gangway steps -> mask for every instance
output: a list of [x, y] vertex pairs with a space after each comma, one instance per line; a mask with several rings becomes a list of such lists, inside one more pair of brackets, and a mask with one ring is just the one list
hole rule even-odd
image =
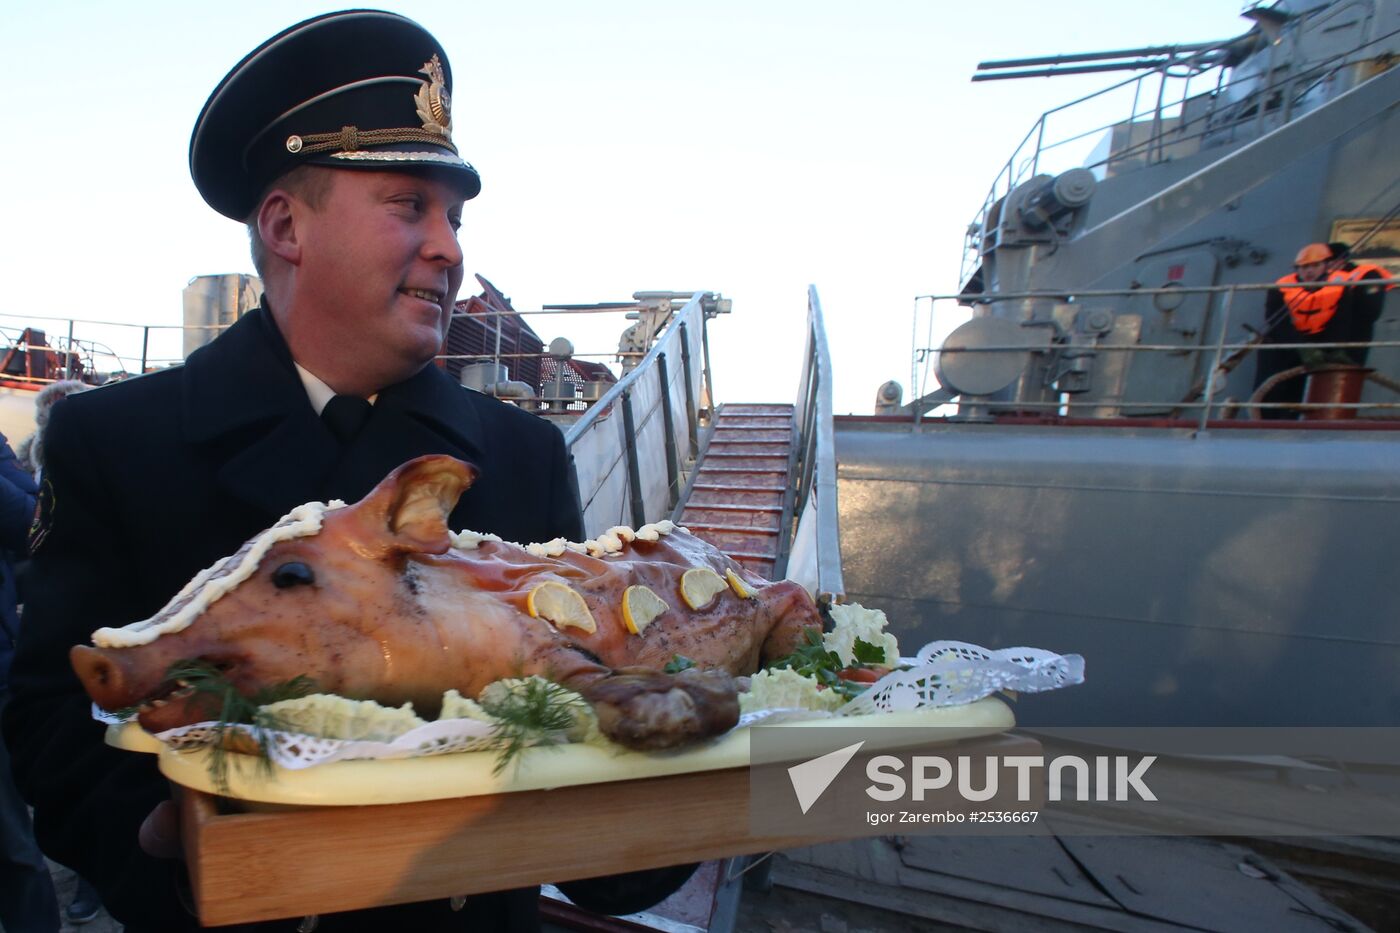
[[[722, 476], [726, 474], [765, 475], [775, 475], [786, 478], [786, 469], [772, 468], [754, 468], [742, 466], [734, 466], [722, 467], [712, 466], [705, 475]], [[739, 481], [738, 477], [724, 477], [735, 482]]]
[[[692, 510], [691, 521], [703, 524], [713, 520], [720, 523], [755, 524], [743, 516], [748, 513], [753, 513], [761, 519], [757, 523], [766, 525], [775, 523], [760, 517], [767, 515], [780, 515], [782, 510], [780, 506], [769, 505], [767, 501], [757, 503], [746, 501], [697, 501], [693, 496], [689, 504]], [[699, 515], [701, 511], [708, 514]]]
[[785, 500], [794, 444], [794, 405], [729, 404], [718, 408], [714, 428], [695, 475], [679, 522], [761, 576], [772, 578], [779, 563], [779, 555], [784, 543]]

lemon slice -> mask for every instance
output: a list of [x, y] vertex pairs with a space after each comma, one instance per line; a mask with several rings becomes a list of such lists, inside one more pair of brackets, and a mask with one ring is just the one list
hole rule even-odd
[[715, 596], [729, 588], [729, 584], [714, 571], [708, 568], [694, 568], [685, 572], [681, 579], [680, 588], [682, 597], [688, 607], [699, 610], [707, 606]]
[[589, 633], [596, 632], [596, 622], [582, 596], [565, 584], [555, 581], [547, 581], [533, 588], [527, 596], [527, 611], [532, 617], [543, 618], [558, 627], [574, 627]]
[[735, 573], [733, 569], [726, 569], [725, 576], [730, 588], [738, 597], [746, 599], [753, 597], [754, 594], [751, 588]]
[[642, 585], [633, 585], [626, 588], [622, 598], [622, 618], [629, 632], [640, 635], [643, 629], [657, 617], [669, 609], [669, 605], [653, 591]]

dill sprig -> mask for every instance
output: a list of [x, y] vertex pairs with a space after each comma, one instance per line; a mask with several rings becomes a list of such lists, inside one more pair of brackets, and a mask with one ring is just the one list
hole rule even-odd
[[262, 771], [271, 775], [271, 732], [288, 730], [276, 716], [265, 712], [261, 707], [281, 700], [299, 698], [314, 692], [316, 683], [304, 675], [260, 690], [250, 697], [243, 695], [219, 668], [207, 661], [186, 659], [175, 662], [166, 672], [166, 680], [180, 680], [193, 687], [197, 693], [208, 694], [218, 701], [220, 712], [212, 732], [209, 765], [210, 778], [220, 793], [227, 794], [231, 788], [229, 783], [228, 734], [234, 724], [249, 724], [257, 747], [256, 758]]
[[497, 748], [497, 762], [492, 774], [499, 775], [529, 746], [559, 742], [575, 725], [578, 717], [586, 706], [578, 694], [555, 683], [536, 678], [528, 678], [516, 686], [493, 690], [488, 688], [478, 699], [479, 705], [495, 719], [492, 736]]

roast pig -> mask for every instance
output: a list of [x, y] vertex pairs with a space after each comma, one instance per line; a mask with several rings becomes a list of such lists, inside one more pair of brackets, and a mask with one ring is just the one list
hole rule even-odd
[[[596, 707], [605, 734], [634, 748], [669, 748], [724, 731], [738, 718], [734, 679], [794, 650], [821, 620], [810, 594], [792, 582], [767, 583], [703, 541], [666, 523], [634, 531], [620, 527], [582, 546], [559, 541], [525, 546], [471, 533], [451, 534], [446, 518], [475, 475], [473, 467], [447, 456], [429, 456], [405, 463], [356, 505], [305, 505], [190, 582], [159, 614], [125, 627], [94, 632], [94, 647], [75, 646], [70, 659], [87, 692], [104, 710], [138, 707], [141, 725], [153, 732], [213, 718], [208, 698], [166, 678], [173, 663], [194, 660], [215, 666], [245, 696], [298, 677], [309, 677], [319, 691], [396, 706], [410, 700], [421, 716], [436, 716], [443, 692], [451, 687], [472, 698], [501, 678], [538, 675], [583, 693]], [[647, 586], [666, 606], [635, 635], [622, 616], [623, 592], [631, 585]], [[730, 583], [697, 609], [681, 596], [682, 576], [703, 567]], [[587, 616], [574, 624], [546, 619], [543, 594], [573, 598], [581, 595]], [[673, 675], [661, 671], [678, 654], [695, 661], [696, 669]]]

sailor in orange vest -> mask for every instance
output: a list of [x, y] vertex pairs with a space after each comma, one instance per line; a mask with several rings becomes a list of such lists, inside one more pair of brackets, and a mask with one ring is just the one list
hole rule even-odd
[[1346, 288], [1340, 284], [1327, 284], [1320, 287], [1315, 283], [1333, 281], [1335, 276], [1330, 267], [1336, 258], [1327, 244], [1315, 242], [1302, 248], [1295, 259], [1294, 272], [1276, 280], [1277, 289], [1269, 291], [1266, 301], [1266, 317], [1271, 317], [1281, 310], [1279, 305], [1286, 308], [1294, 330], [1304, 339], [1321, 337], [1325, 332], [1329, 331], [1346, 294]]
[[[1370, 307], [1358, 307], [1361, 288], [1348, 288], [1343, 283], [1353, 274], [1335, 265], [1346, 256], [1325, 243], [1312, 243], [1303, 247], [1295, 257], [1293, 273], [1280, 277], [1266, 296], [1264, 343], [1332, 343], [1368, 341], [1375, 318]], [[1295, 367], [1305, 360], [1300, 351], [1260, 349], [1254, 383], [1257, 387], [1276, 374]], [[1364, 348], [1309, 351], [1307, 362], [1326, 361], [1364, 363], [1366, 354]], [[1263, 400], [1272, 403], [1296, 403], [1302, 400], [1304, 379], [1296, 378], [1281, 383]], [[1263, 409], [1265, 418], [1295, 418], [1296, 412], [1286, 409]]]

